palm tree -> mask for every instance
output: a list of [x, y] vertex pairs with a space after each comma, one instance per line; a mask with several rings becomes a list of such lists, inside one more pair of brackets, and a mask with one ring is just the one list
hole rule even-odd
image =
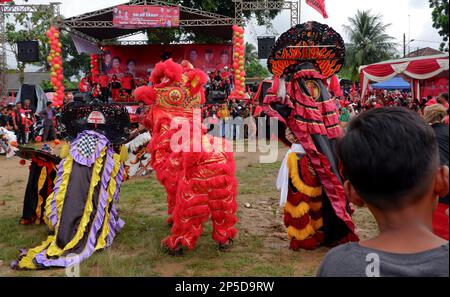
[[359, 9], [353, 18], [347, 18], [350, 24], [343, 26], [344, 30], [348, 35], [351, 43], [347, 45], [346, 62], [344, 68], [344, 72], [347, 72], [349, 76], [353, 81], [357, 81], [359, 77], [359, 66], [375, 63], [392, 58], [396, 55], [396, 43], [393, 42], [394, 38], [385, 33], [392, 24], [383, 24], [381, 15], [373, 15], [370, 10], [364, 11], [359, 11]]
[[256, 60], [258, 59], [258, 55], [256, 51], [257, 49], [255, 45], [251, 43], [246, 42], [245, 47], [245, 61], [251, 62], [250, 61]]

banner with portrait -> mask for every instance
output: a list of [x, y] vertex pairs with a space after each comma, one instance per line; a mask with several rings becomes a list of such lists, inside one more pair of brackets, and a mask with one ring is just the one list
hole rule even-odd
[[206, 72], [224, 71], [225, 68], [231, 69], [232, 53], [232, 45], [222, 45], [212, 44], [208, 45], [188, 44], [184, 45], [143, 45], [121, 46], [108, 46], [103, 48], [102, 63], [102, 73], [106, 74], [112, 78], [114, 75], [119, 79], [123, 77], [125, 73], [129, 73], [136, 79], [147, 79], [155, 66], [155, 64], [166, 58], [172, 58], [175, 62], [179, 63], [183, 60], [188, 60], [197, 68], [204, 70]]
[[173, 27], [179, 27], [180, 11], [179, 7], [167, 6], [134, 5], [120, 5], [113, 8], [113, 26], [116, 28], [130, 29], [143, 28], [151, 28], [164, 27], [168, 28]]

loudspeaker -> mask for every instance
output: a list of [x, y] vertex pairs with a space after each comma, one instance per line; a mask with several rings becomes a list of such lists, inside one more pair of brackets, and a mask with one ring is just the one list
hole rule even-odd
[[258, 59], [268, 59], [268, 58], [275, 43], [275, 37], [273, 36], [269, 36], [271, 37], [258, 37]]
[[39, 61], [39, 45], [38, 41], [32, 41], [28, 40], [26, 41], [21, 41], [17, 42], [18, 52], [18, 60], [22, 62], [35, 62]]
[[36, 108], [38, 105], [38, 99], [36, 95], [36, 85], [24, 84], [21, 86], [21, 95], [20, 100], [23, 105], [26, 99], [28, 99], [32, 102], [30, 104], [32, 108], [32, 109], [36, 110]]

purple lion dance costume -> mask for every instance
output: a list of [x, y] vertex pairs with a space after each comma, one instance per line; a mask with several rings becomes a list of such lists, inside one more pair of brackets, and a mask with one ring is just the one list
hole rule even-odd
[[127, 158], [127, 150], [123, 145], [129, 126], [129, 115], [125, 109], [117, 105], [101, 104], [97, 103], [89, 104], [75, 102], [64, 107], [62, 121], [66, 128], [66, 132], [72, 140], [69, 146], [63, 147], [60, 154], [62, 159], [58, 166], [53, 192], [46, 200], [44, 221], [54, 234], [49, 236], [41, 245], [27, 251], [23, 249], [17, 261], [11, 265], [19, 269], [40, 269], [54, 267], [67, 267], [78, 264], [92, 255], [95, 251], [104, 249], [112, 245], [115, 235], [124, 227], [124, 222], [119, 217], [115, 205], [119, 200], [119, 194], [124, 168], [123, 164]]

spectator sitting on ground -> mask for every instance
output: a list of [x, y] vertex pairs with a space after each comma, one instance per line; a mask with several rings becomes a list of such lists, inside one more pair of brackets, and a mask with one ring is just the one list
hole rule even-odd
[[[318, 276], [362, 277], [367, 276], [428, 276], [449, 276], [449, 243], [434, 234], [432, 228], [432, 219], [438, 198], [447, 195], [449, 190], [449, 168], [439, 164], [439, 152], [435, 134], [432, 129], [417, 113], [401, 107], [384, 108], [371, 110], [356, 117], [350, 124], [347, 133], [338, 145], [338, 153], [342, 162], [343, 174], [346, 178], [344, 189], [350, 201], [360, 207], [366, 205], [375, 218], [379, 227], [380, 234], [374, 238], [355, 243], [344, 244], [331, 250], [325, 257], [318, 272]], [[355, 156], [364, 156], [364, 158], [355, 158]]]

